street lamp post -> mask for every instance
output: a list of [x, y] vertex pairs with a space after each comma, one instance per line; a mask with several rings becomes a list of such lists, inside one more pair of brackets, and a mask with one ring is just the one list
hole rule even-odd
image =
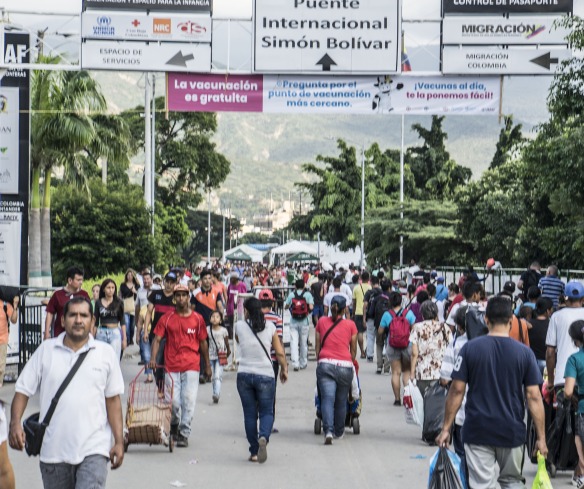
[[208, 234], [207, 260], [208, 266], [210, 266], [211, 248], [211, 200], [210, 195], [211, 197], [210, 188], [208, 191], [208, 228], [207, 226]]
[[361, 178], [362, 176], [361, 187], [361, 233], [360, 256], [360, 270], [363, 271], [364, 257], [364, 237], [365, 203], [365, 163], [364, 144], [362, 147], [362, 153]]

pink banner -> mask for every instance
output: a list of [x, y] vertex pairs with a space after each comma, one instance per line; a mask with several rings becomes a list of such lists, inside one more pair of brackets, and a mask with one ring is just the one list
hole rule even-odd
[[184, 73], [168, 73], [167, 81], [168, 93], [168, 111], [187, 112], [263, 112], [263, 75], [204, 75]]

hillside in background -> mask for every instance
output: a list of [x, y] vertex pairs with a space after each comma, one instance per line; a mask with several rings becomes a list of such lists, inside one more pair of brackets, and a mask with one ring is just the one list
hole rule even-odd
[[[293, 183], [305, 178], [300, 169], [302, 163], [314, 161], [316, 154], [331, 155], [336, 154], [336, 139], [341, 138], [359, 148], [377, 142], [383, 148], [399, 148], [401, 135], [401, 116], [364, 115], [360, 116], [327, 116], [221, 113], [218, 115], [219, 127], [215, 140], [220, 151], [228, 157], [232, 164], [230, 176], [213, 200], [215, 207], [232, 207], [238, 217], [250, 217], [255, 213], [265, 212], [269, 208], [270, 192], [276, 205], [291, 195], [298, 205], [299, 197]], [[447, 149], [456, 162], [472, 169], [475, 179], [487, 168], [493, 155], [500, 128], [497, 116], [447, 116], [443, 126], [448, 135]], [[504, 79], [503, 114], [513, 114], [516, 122], [523, 124], [525, 136], [533, 136], [534, 127], [547, 119], [546, 98], [551, 77], [516, 77]], [[144, 103], [142, 75], [129, 73], [94, 73], [103, 89], [112, 110], [121, 111]], [[410, 128], [417, 121], [429, 127], [431, 117], [427, 116], [406, 116], [406, 122], [405, 146], [417, 145], [419, 141]], [[157, 81], [156, 92], [159, 97], [165, 91], [164, 79], [161, 75]], [[141, 174], [142, 158], [137, 156], [133, 170]]]

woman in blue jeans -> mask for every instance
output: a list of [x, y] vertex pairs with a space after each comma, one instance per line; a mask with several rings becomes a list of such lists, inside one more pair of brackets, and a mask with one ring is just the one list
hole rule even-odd
[[235, 326], [235, 338], [238, 344], [240, 356], [237, 379], [237, 388], [242, 404], [244, 416], [244, 423], [250, 454], [249, 461], [263, 463], [267, 460], [267, 447], [274, 420], [275, 377], [270, 352], [270, 347], [274, 349], [281, 368], [280, 373], [280, 379], [282, 383], [286, 382], [288, 375], [288, 369], [284, 350], [277, 333], [275, 325], [269, 321], [265, 321], [261, 306], [261, 302], [252, 296], [246, 300], [244, 304], [245, 320], [237, 322]]
[[344, 434], [348, 397], [354, 373], [353, 362], [356, 357], [358, 332], [354, 322], [343, 318], [343, 313], [346, 307], [346, 298], [341, 295], [335, 295], [331, 301], [331, 317], [323, 317], [318, 321], [315, 333], [315, 350], [318, 361], [317, 372], [317, 383], [321, 406], [321, 411], [325, 437], [325, 445], [331, 445], [334, 438], [341, 439]]

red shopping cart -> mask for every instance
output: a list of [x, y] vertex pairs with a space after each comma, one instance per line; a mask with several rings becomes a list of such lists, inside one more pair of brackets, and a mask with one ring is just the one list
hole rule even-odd
[[[170, 452], [173, 452], [174, 440], [170, 433], [172, 401], [174, 387], [172, 378], [165, 369], [164, 383], [158, 386], [156, 382], [146, 383], [141, 379], [145, 369], [143, 367], [136, 377], [130, 382], [126, 416], [126, 426], [124, 430], [124, 450], [127, 451], [130, 444], [164, 445], [168, 447]], [[164, 369], [163, 365], [156, 368]]]

